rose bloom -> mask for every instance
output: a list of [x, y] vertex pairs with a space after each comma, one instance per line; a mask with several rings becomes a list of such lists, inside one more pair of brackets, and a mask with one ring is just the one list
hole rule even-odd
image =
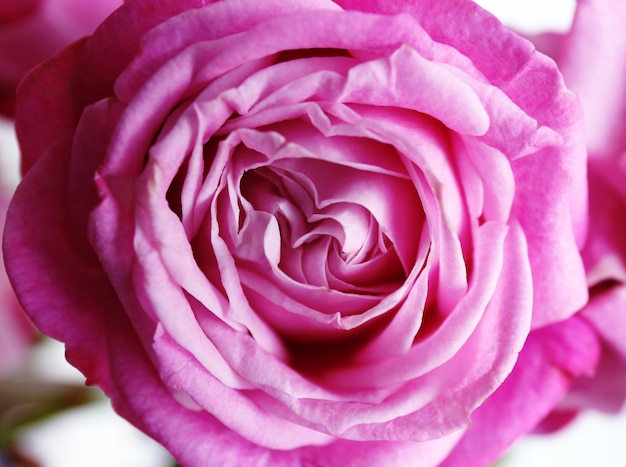
[[10, 116], [14, 113], [15, 89], [18, 83], [31, 68], [75, 40], [92, 32], [102, 19], [121, 4], [123, 0], [1, 0], [0, 5], [0, 113]]
[[626, 177], [626, 80], [626, 34], [623, 29], [626, 18], [626, 4], [619, 0], [581, 0], [578, 4], [573, 26], [566, 35], [545, 34], [534, 39], [539, 47], [550, 53], [557, 61], [569, 86], [579, 94], [584, 108], [586, 124], [586, 137], [589, 153], [590, 229], [583, 251], [591, 298], [589, 304], [579, 314], [596, 330], [601, 342], [601, 358], [593, 377], [581, 377], [576, 380], [570, 392], [542, 427], [549, 428], [573, 418], [581, 409], [591, 407], [608, 412], [614, 412], [623, 408], [626, 397], [626, 187], [623, 182]]
[[24, 176], [10, 209], [4, 245], [9, 274], [23, 306], [42, 331], [66, 343], [68, 360], [110, 396], [116, 411], [166, 446], [182, 465], [376, 465], [487, 465], [554, 408], [578, 375], [592, 374], [599, 352], [595, 331], [574, 314], [589, 298], [581, 254], [587, 227], [586, 162], [581, 108], [576, 96], [566, 88], [554, 62], [469, 0], [375, 1], [129, 0], [88, 39], [77, 42], [30, 73], [19, 89], [17, 120]]

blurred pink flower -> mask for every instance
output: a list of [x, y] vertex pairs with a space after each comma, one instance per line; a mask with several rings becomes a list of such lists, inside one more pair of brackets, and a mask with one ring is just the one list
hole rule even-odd
[[0, 5], [0, 113], [10, 116], [14, 113], [14, 95], [17, 84], [32, 67], [58, 51], [73, 41], [91, 33], [105, 17], [121, 4], [123, 0], [1, 0]]
[[626, 397], [626, 28], [626, 3], [622, 0], [579, 0], [576, 14], [571, 30], [565, 35], [547, 34], [534, 38], [537, 47], [555, 58], [569, 87], [579, 94], [585, 112], [590, 198], [590, 224], [588, 238], [582, 252], [590, 290], [590, 303], [579, 315], [591, 324], [602, 340], [601, 358], [594, 376], [580, 378], [575, 381], [571, 391], [541, 429], [555, 428], [571, 419], [581, 409], [590, 407], [609, 412], [614, 412], [623, 408]]

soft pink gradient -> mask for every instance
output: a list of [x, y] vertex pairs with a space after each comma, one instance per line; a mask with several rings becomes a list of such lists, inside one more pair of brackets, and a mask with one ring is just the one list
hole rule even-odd
[[36, 65], [72, 42], [93, 32], [96, 27], [105, 17], [122, 4], [122, 0], [1, 0], [0, 5], [0, 113], [12, 116], [14, 111], [15, 88], [28, 71]]
[[566, 89], [554, 63], [470, 1], [364, 2], [231, 0], [227, 2], [130, 0], [88, 39], [79, 41], [31, 72], [20, 88], [16, 120], [25, 177], [12, 203], [4, 245], [9, 273], [24, 307], [43, 332], [66, 343], [68, 360], [110, 396], [118, 412], [166, 446], [183, 465], [406, 465], [419, 459], [421, 465], [479, 466], [490, 463], [516, 438], [529, 430], [561, 399], [575, 376], [592, 373], [599, 351], [596, 335], [585, 321], [573, 316], [588, 300], [585, 272], [579, 252], [587, 232], [586, 164], [581, 111], [577, 97]]

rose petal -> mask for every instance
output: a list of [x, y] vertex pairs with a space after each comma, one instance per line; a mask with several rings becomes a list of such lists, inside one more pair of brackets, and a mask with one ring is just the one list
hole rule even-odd
[[[69, 153], [69, 140], [60, 141], [39, 158], [38, 163], [30, 170], [17, 189], [7, 215], [6, 226], [3, 243], [5, 263], [17, 296], [35, 324], [50, 336], [73, 342], [67, 353], [67, 358], [73, 364], [87, 371], [89, 375], [88, 383], [100, 385], [109, 394], [114, 384], [110, 374], [107, 333], [101, 332], [107, 316], [120, 310], [121, 306], [105, 274], [89, 258], [85, 258], [74, 250], [66, 211], [64, 207]], [[37, 289], [37, 293], [32, 293], [33, 287]]]
[[513, 443], [520, 435], [529, 431], [554, 407], [567, 391], [574, 376], [591, 372], [595, 366], [598, 356], [598, 343], [591, 328], [576, 317], [566, 321], [534, 331], [530, 335], [511, 374], [497, 391], [472, 413], [472, 424], [451, 454], [440, 466], [445, 467], [476, 465], [488, 465], [496, 461], [503, 451]]

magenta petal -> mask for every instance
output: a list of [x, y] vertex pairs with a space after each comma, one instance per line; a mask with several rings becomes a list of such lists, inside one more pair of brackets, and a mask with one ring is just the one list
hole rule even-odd
[[[70, 362], [87, 374], [89, 383], [100, 385], [108, 393], [113, 385], [109, 369], [107, 334], [102, 332], [106, 316], [114, 310], [119, 313], [121, 306], [107, 278], [90, 257], [85, 258], [74, 250], [66, 212], [64, 208], [67, 166], [68, 141], [61, 141], [46, 152], [29, 172], [18, 188], [8, 212], [3, 242], [5, 262], [18, 298], [35, 324], [47, 334], [69, 344], [67, 356]], [[37, 287], [37, 294], [32, 293], [33, 287]]]

